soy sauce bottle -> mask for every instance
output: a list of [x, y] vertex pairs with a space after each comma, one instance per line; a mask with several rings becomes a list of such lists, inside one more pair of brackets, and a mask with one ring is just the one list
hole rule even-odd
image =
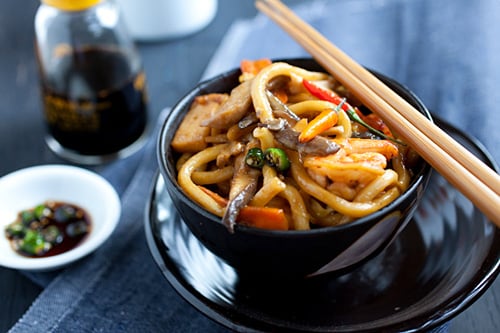
[[43, 109], [48, 131], [46, 141], [50, 149], [62, 157], [83, 164], [95, 164], [119, 157], [125, 156], [137, 150], [143, 144], [147, 131], [147, 98], [145, 77], [140, 58], [133, 42], [126, 29], [118, 8], [114, 2], [109, 0], [42, 0], [35, 17], [35, 51], [38, 63]]

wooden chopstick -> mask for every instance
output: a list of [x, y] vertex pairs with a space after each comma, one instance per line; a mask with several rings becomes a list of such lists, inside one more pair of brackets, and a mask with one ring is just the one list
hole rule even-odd
[[500, 176], [442, 130], [426, 118], [403, 99], [368, 71], [349, 57], [308, 24], [303, 21], [282, 3], [278, 0], [256, 0], [256, 7], [268, 16], [308, 51], [321, 65], [352, 92], [368, 107], [383, 118], [386, 123], [394, 130], [409, 144], [435, 169], [454, 186], [467, 197], [492, 221], [500, 228]]
[[[273, 14], [280, 15], [279, 19], [285, 19], [284, 24], [291, 25], [291, 27], [300, 28], [297, 32], [302, 33], [301, 39], [306, 38], [314, 43], [313, 47], [318, 47], [323, 48], [328, 55], [334, 58], [341, 65], [359, 79], [379, 96], [392, 106], [395, 110], [404, 110], [404, 117], [421, 131], [428, 134], [444, 150], [458, 161], [467, 161], [464, 167], [474, 174], [491, 188], [498, 195], [500, 195], [500, 178], [494, 171], [489, 168], [484, 168], [484, 163], [459, 144], [443, 131], [425, 118], [421, 113], [416, 110], [406, 101], [384, 84], [368, 71], [348, 56], [329, 41], [316, 30], [296, 16], [291, 10], [278, 0], [257, 1], [263, 3], [273, 10]], [[387, 122], [389, 123], [392, 114], [386, 114], [385, 110], [381, 109], [378, 113], [383, 117], [388, 116]]]

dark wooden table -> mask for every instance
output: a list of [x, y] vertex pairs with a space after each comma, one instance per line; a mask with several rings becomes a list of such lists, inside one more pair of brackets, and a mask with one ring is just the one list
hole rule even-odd
[[[43, 136], [45, 132], [42, 117], [33, 48], [33, 19], [39, 2], [35, 0], [16, 1], [9, 0], [0, 2], [0, 141], [0, 176], [21, 168], [46, 163], [65, 163], [50, 152], [44, 143]], [[213, 22], [201, 32], [183, 39], [154, 43], [138, 44], [148, 80], [152, 116], [155, 117], [163, 107], [170, 106], [198, 81], [224, 34], [234, 19], [254, 16], [256, 12], [253, 1], [219, 0], [219, 8], [217, 16]], [[19, 272], [10, 269], [0, 268], [0, 332], [5, 332], [21, 317], [42, 289]], [[479, 300], [453, 320], [450, 332], [500, 332], [500, 281], [497, 281]], [[287, 1], [290, 5], [300, 1]]]

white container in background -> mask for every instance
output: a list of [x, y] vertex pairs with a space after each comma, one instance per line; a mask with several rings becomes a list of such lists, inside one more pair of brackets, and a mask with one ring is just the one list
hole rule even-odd
[[213, 19], [217, 11], [217, 0], [116, 0], [121, 8], [126, 24], [130, 33], [135, 40], [144, 41], [152, 41], [170, 38], [182, 37], [196, 32], [207, 26]]

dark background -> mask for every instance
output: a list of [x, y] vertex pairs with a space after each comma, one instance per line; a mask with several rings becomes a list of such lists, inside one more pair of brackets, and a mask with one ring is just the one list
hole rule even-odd
[[[43, 138], [45, 131], [42, 118], [33, 47], [34, 32], [33, 23], [35, 12], [40, 2], [33, 0], [16, 1], [12, 0], [2, 0], [0, 6], [0, 177], [12, 171], [34, 165], [50, 163], [65, 163], [50, 152], [45, 145]], [[197, 34], [181, 39], [152, 43], [138, 43], [148, 81], [151, 117], [154, 119], [164, 106], [171, 106], [186, 92], [198, 82], [208, 63], [228, 28], [235, 18], [252, 18], [256, 13], [253, 0], [219, 0], [219, 6], [216, 18], [207, 28]], [[21, 273], [10, 269], [0, 268], [0, 332], [5, 332], [19, 319], [42, 289], [34, 284]], [[498, 281], [472, 306], [452, 321], [451, 332], [500, 332], [500, 281]], [[292, 5], [301, 1], [284, 1]]]

